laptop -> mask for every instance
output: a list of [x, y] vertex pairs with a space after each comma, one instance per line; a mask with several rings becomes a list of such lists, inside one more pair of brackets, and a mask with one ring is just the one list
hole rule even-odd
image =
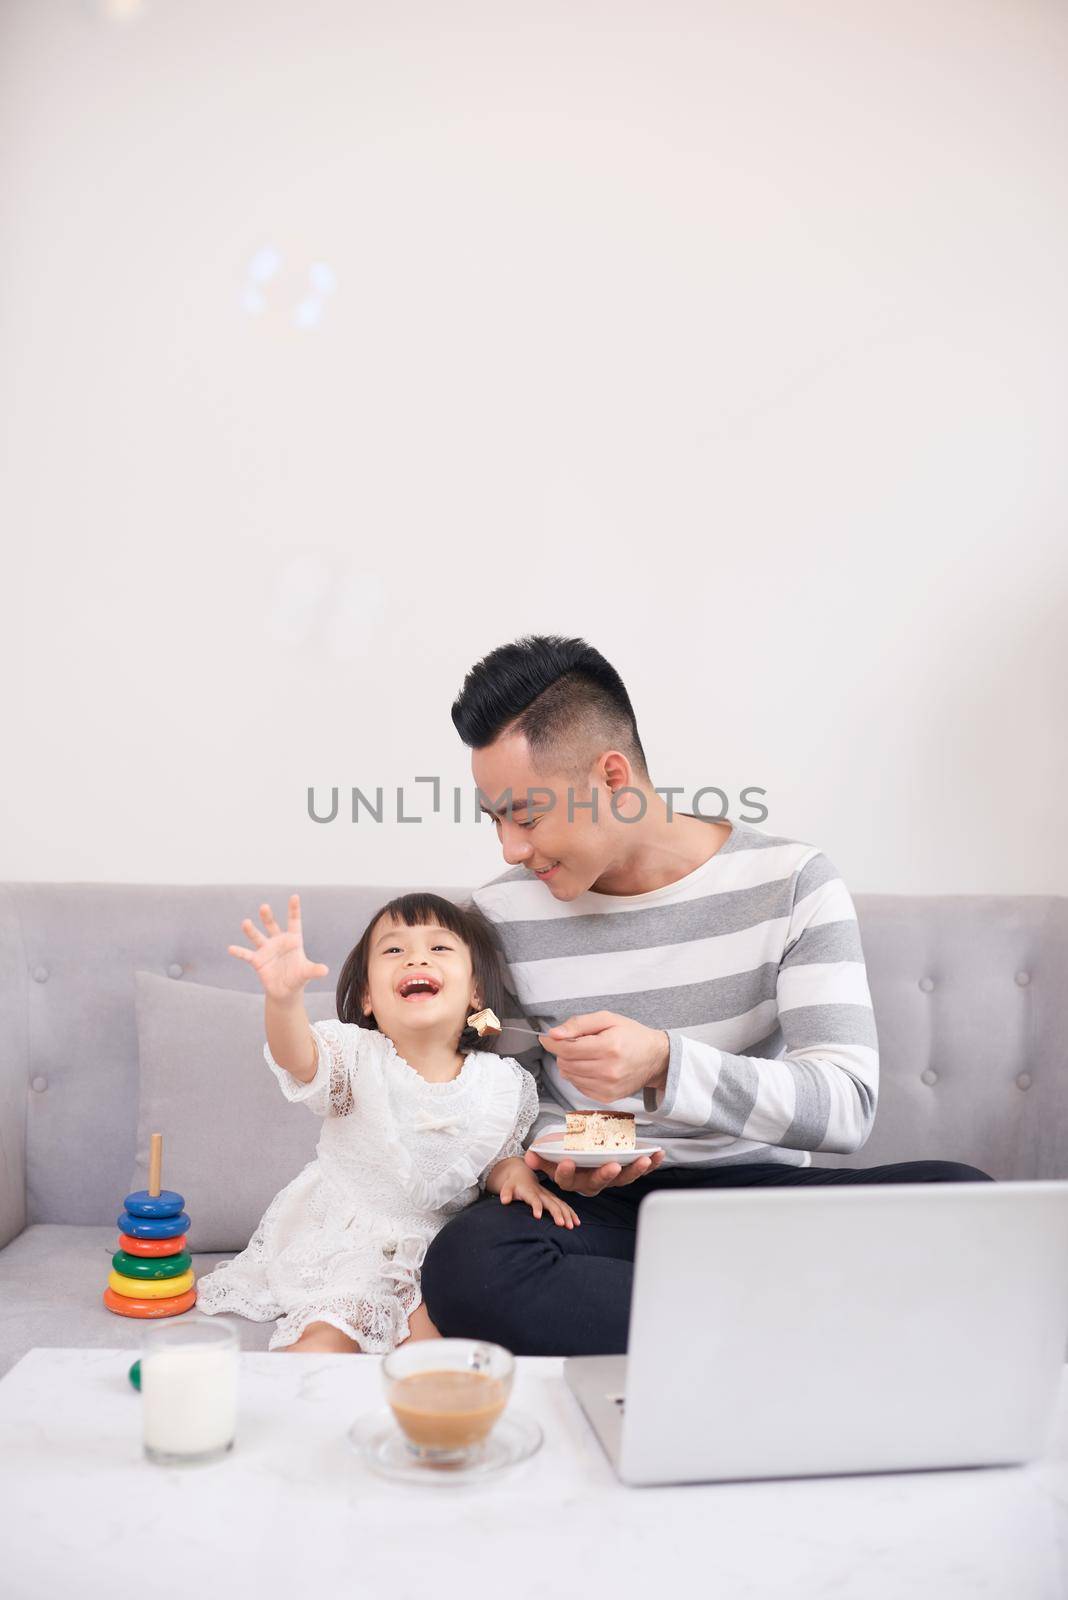
[[627, 1356], [569, 1357], [564, 1375], [622, 1482], [639, 1485], [861, 1473], [1021, 1463], [1046, 1453], [1068, 1341], [1068, 1181], [975, 1182], [655, 1191], [640, 1203]]

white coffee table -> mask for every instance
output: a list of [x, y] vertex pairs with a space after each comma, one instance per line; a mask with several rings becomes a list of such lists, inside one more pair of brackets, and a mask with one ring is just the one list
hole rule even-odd
[[185, 1595], [207, 1600], [360, 1596], [375, 1600], [608, 1596], [642, 1600], [700, 1592], [728, 1600], [938, 1597], [943, 1600], [1062, 1600], [1068, 1590], [1068, 1383], [1064, 1383], [1051, 1456], [1025, 1467], [633, 1490], [620, 1486], [562, 1379], [560, 1359], [520, 1359], [513, 1400], [539, 1420], [546, 1440], [538, 1454], [491, 1485], [415, 1490], [378, 1478], [352, 1453], [344, 1434], [356, 1415], [382, 1405], [378, 1357], [242, 1353], [239, 1437], [231, 1456], [203, 1468], [162, 1469], [142, 1460], [140, 1398], [127, 1381], [131, 1350], [37, 1348], [0, 1380], [0, 1591], [6, 1600]]

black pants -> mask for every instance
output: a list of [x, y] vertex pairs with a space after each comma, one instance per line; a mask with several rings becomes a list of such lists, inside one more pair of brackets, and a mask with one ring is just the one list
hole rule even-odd
[[476, 1337], [501, 1344], [518, 1355], [604, 1354], [626, 1352], [638, 1210], [644, 1195], [665, 1189], [994, 1180], [976, 1167], [931, 1159], [867, 1168], [796, 1168], [773, 1162], [698, 1168], [662, 1168], [622, 1188], [608, 1188], [592, 1198], [560, 1190], [545, 1174], [538, 1174], [544, 1187], [568, 1201], [583, 1223], [569, 1230], [544, 1213], [536, 1219], [528, 1204], [514, 1200], [506, 1206], [490, 1194], [451, 1220], [431, 1243], [422, 1269], [422, 1292], [429, 1316], [443, 1337]]

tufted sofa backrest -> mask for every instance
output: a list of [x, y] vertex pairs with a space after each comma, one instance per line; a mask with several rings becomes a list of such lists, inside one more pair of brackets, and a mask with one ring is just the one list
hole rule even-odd
[[[226, 953], [228, 943], [241, 942], [240, 923], [265, 897], [280, 911], [292, 887], [15, 884], [0, 885], [0, 1247], [30, 1222], [112, 1223], [133, 1167], [138, 1093], [138, 1058], [133, 975], [138, 969], [211, 986], [259, 992], [254, 978]], [[874, 1130], [864, 1149], [850, 1156], [816, 1155], [817, 1164], [867, 1166], [895, 1160], [939, 1158], [969, 1162], [1001, 1178], [1068, 1178], [1068, 898], [1039, 896], [859, 896], [855, 897], [880, 1040], [881, 1092]], [[327, 989], [372, 912], [403, 887], [320, 887], [300, 890], [309, 950], [332, 969]], [[71, 1215], [71, 1168], [77, 1175], [77, 1215]], [[438, 892], [462, 901], [469, 891], [445, 887]]]

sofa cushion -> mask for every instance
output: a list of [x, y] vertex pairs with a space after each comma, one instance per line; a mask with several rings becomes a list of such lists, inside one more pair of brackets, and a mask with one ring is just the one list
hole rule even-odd
[[[115, 1366], [116, 1383], [120, 1392], [129, 1366], [138, 1353], [145, 1322], [109, 1312], [102, 1299], [118, 1237], [116, 1229], [98, 1225], [42, 1224], [29, 1226], [0, 1253], [0, 1376], [34, 1347], [68, 1347], [118, 1349], [128, 1353]], [[276, 1324], [274, 1320], [258, 1323], [239, 1316], [218, 1317], [236, 1329], [241, 1350], [265, 1351]], [[220, 1263], [218, 1254], [193, 1256], [193, 1270], [198, 1280]]]
[[[163, 1134], [163, 1187], [181, 1192], [190, 1218], [189, 1245], [193, 1251], [235, 1252], [244, 1248], [271, 1199], [314, 1157], [322, 1122], [304, 1106], [287, 1103], [264, 1060], [264, 1004], [262, 994], [212, 988], [139, 971], [135, 974], [140, 1076], [135, 1165], [129, 1190], [146, 1189], [151, 1133]], [[306, 994], [306, 1008], [312, 1022], [337, 1016], [333, 993]], [[116, 1218], [125, 1197], [117, 1195]]]

